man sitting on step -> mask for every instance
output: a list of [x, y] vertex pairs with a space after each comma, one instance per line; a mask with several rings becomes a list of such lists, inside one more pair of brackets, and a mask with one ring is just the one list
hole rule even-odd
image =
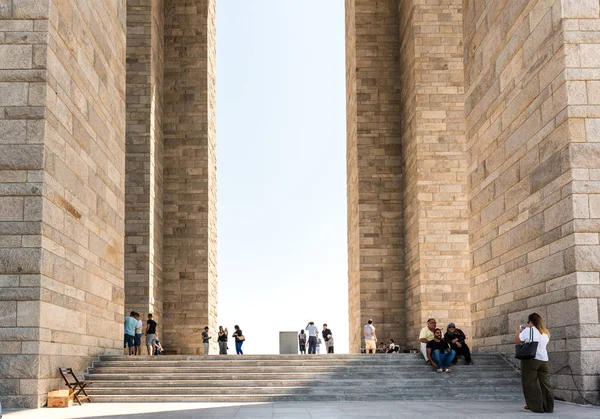
[[429, 365], [430, 362], [427, 353], [427, 342], [434, 340], [434, 331], [436, 328], [436, 320], [432, 318], [427, 320], [427, 325], [421, 330], [419, 338], [421, 350], [422, 355], [424, 356], [425, 360]]
[[442, 333], [441, 329], [436, 328], [434, 332], [434, 339], [427, 343], [427, 354], [432, 366], [440, 373], [444, 371], [450, 373], [451, 371], [448, 367], [455, 357], [456, 355], [455, 351], [451, 349], [449, 344], [442, 339]]

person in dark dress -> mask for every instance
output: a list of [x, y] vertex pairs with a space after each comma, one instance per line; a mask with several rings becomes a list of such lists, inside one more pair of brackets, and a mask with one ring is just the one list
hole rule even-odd
[[473, 365], [469, 348], [465, 342], [466, 337], [463, 331], [455, 327], [455, 323], [449, 323], [444, 338], [444, 339], [456, 353], [453, 363], [457, 366], [459, 356], [462, 355], [468, 365]]

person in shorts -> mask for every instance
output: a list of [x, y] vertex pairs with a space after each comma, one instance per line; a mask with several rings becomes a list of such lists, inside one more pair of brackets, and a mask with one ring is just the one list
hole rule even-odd
[[146, 342], [147, 352], [149, 356], [155, 354], [155, 347], [154, 345], [157, 339], [156, 333], [157, 323], [153, 319], [153, 315], [148, 313], [148, 317], [146, 329]]
[[139, 313], [136, 312], [134, 316], [135, 320], [136, 318], [136, 323], [134, 339], [134, 351], [135, 355], [141, 355], [141, 347], [142, 329], [143, 323], [141, 322]]
[[129, 352], [128, 350], [129, 355], [133, 355], [135, 350], [134, 345], [135, 333], [135, 329], [138, 321], [134, 317], [136, 313], [132, 311], [129, 316], [125, 317], [124, 322], [124, 348], [129, 347]]
[[375, 331], [375, 327], [373, 325], [373, 320], [369, 319], [367, 323], [364, 327], [365, 351], [365, 353], [376, 353], [376, 344], [377, 340]]

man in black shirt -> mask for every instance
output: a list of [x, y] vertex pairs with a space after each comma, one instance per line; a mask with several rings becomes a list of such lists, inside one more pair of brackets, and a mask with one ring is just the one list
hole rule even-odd
[[327, 350], [327, 353], [333, 353], [333, 345], [329, 343], [332, 333], [330, 329], [328, 328], [327, 324], [323, 324], [323, 330], [322, 335], [324, 339]]
[[427, 352], [428, 358], [432, 365], [437, 371], [439, 373], [444, 371], [450, 373], [449, 366], [456, 354], [454, 350], [450, 349], [449, 344], [442, 339], [442, 333], [441, 329], [437, 328], [434, 331], [434, 340], [427, 342]]
[[153, 319], [153, 315], [148, 313], [148, 317], [146, 331], [146, 344], [148, 355], [152, 355], [156, 354], [155, 351], [155, 344], [157, 340], [156, 331], [157, 323]]

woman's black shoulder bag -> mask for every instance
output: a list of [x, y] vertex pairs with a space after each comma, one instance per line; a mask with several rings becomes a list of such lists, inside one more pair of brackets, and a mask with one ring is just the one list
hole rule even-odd
[[535, 358], [537, 352], [538, 342], [533, 342], [533, 329], [531, 326], [530, 331], [530, 340], [526, 342], [519, 344], [515, 344], [515, 358], [522, 360], [531, 359]]

